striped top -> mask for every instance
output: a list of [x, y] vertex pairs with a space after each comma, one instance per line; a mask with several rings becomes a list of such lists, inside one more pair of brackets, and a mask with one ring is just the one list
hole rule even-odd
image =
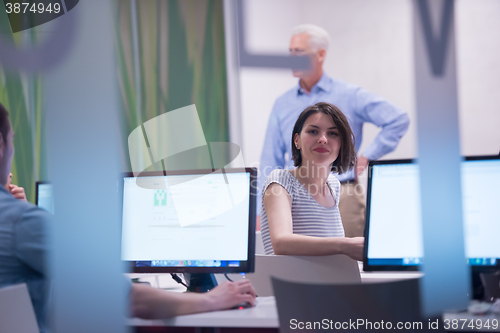
[[[328, 178], [327, 183], [331, 190], [335, 200], [335, 206], [327, 208], [319, 204], [311, 195], [307, 190], [288, 170], [280, 169], [276, 169], [270, 173], [264, 185], [262, 193], [264, 194], [270, 184], [274, 183], [278, 183], [287, 191], [291, 198], [292, 204], [292, 213], [293, 233], [302, 235], [318, 237], [344, 237], [345, 235], [338, 206], [340, 194], [340, 182], [332, 175]], [[262, 202], [261, 221], [261, 233], [266, 255], [273, 255], [274, 251], [271, 242], [267, 216], [264, 205]]]

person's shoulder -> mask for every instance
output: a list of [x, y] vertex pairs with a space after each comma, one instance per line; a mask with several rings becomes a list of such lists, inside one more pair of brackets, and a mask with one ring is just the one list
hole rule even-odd
[[339, 190], [341, 185], [339, 179], [332, 173], [331, 172], [327, 180], [331, 188], [335, 191]]
[[14, 224], [14, 225], [27, 222], [32, 223], [39, 223], [44, 224], [48, 222], [51, 218], [51, 214], [47, 212], [39, 207], [29, 202], [22, 200], [16, 199], [7, 193], [3, 192], [0, 195], [0, 209], [3, 222], [9, 222]]
[[329, 175], [327, 180], [330, 182], [334, 183], [335, 184], [340, 184], [340, 182], [334, 173], [331, 172]]
[[336, 79], [332, 79], [332, 84], [334, 88], [333, 91], [337, 94], [341, 94], [345, 96], [350, 96], [360, 101], [366, 102], [381, 101], [385, 101], [385, 99], [377, 94], [370, 91], [360, 86], [350, 83], [346, 82]]
[[38, 206], [32, 204], [28, 204], [13, 226], [14, 226], [19, 242], [32, 242], [44, 244], [47, 234], [48, 234], [53, 215]]
[[274, 169], [269, 175], [266, 180], [266, 183], [265, 188], [273, 183], [277, 183], [281, 185], [290, 192], [295, 187], [295, 183], [294, 181], [295, 177], [292, 175], [288, 169]]
[[333, 85], [334, 90], [338, 92], [339, 90], [345, 92], [349, 92], [354, 93], [362, 89], [360, 86], [350, 83], [334, 78], [331, 78], [332, 82], [332, 87]]
[[38, 206], [28, 202], [24, 201], [19, 203], [21, 209], [20, 216], [17, 223], [25, 223], [41, 225], [43, 227], [51, 220], [53, 215]]
[[279, 180], [283, 181], [288, 180], [291, 175], [291, 174], [288, 170], [284, 169], [275, 169], [269, 174], [268, 179], [269, 180]]
[[53, 215], [41, 208], [36, 205], [26, 202], [26, 206], [24, 208], [23, 215], [27, 217], [34, 217], [43, 221], [50, 221]]
[[11, 194], [6, 191], [2, 190], [0, 193], [0, 211], [4, 214], [11, 216], [18, 216], [22, 214], [26, 210], [30, 209], [30, 206], [35, 206], [26, 201], [14, 198]]
[[295, 85], [279, 96], [276, 100], [276, 102], [286, 100], [288, 100], [297, 96], [298, 88], [298, 84], [295, 84]]
[[297, 89], [298, 91], [297, 85], [295, 85], [277, 98], [275, 101], [273, 109], [275, 112], [279, 112], [282, 108], [283, 107], [287, 105], [292, 101], [294, 101], [297, 96]]
[[267, 189], [267, 188], [274, 184], [278, 184], [282, 186], [288, 193], [293, 199], [294, 194], [297, 190], [297, 186], [294, 181], [295, 177], [291, 174], [289, 170], [285, 169], [276, 169], [271, 172], [267, 178], [263, 188], [263, 194]]

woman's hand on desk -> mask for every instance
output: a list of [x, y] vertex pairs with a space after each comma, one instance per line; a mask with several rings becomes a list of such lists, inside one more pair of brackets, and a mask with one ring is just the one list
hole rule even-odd
[[211, 310], [217, 310], [228, 309], [242, 303], [248, 302], [252, 306], [254, 305], [256, 293], [250, 281], [244, 279], [233, 282], [225, 282], [205, 294], [208, 298], [208, 303]]
[[363, 260], [364, 241], [364, 237], [355, 237], [351, 238], [343, 238], [344, 243], [342, 247], [343, 249], [343, 253], [348, 256], [356, 260], [361, 261]]

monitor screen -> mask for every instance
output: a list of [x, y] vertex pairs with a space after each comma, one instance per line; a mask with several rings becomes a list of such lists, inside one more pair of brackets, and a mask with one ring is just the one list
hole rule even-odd
[[[416, 162], [409, 160], [371, 162], [368, 182], [367, 205], [367, 223], [365, 233], [365, 247], [364, 270], [414, 270], [424, 261], [422, 237], [420, 197], [419, 169]], [[497, 206], [500, 201], [500, 157], [468, 157], [461, 163], [462, 195], [465, 251], [469, 265], [484, 268], [500, 267], [500, 243], [497, 238], [500, 233], [500, 216], [497, 211]]]
[[53, 214], [54, 212], [54, 204], [53, 199], [52, 184], [51, 184], [47, 182], [43, 182], [39, 181], [40, 182], [36, 182], [36, 204], [40, 207]]
[[123, 178], [122, 259], [130, 263], [132, 272], [143, 273], [169, 272], [206, 273], [229, 272], [252, 272], [254, 264], [255, 232], [256, 168], [226, 169], [213, 172], [205, 170], [166, 172], [144, 172], [137, 177], [127, 173]]

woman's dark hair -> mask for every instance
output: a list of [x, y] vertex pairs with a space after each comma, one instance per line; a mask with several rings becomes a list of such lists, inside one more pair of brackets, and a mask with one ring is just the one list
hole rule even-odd
[[7, 136], [10, 128], [9, 117], [9, 113], [5, 108], [0, 102], [0, 134], [3, 138], [3, 142], [6, 143], [7, 141]]
[[331, 170], [340, 174], [345, 173], [355, 165], [356, 160], [355, 139], [346, 117], [337, 107], [331, 104], [323, 102], [321, 102], [311, 106], [307, 107], [300, 115], [295, 123], [292, 135], [292, 159], [296, 168], [302, 164], [302, 157], [299, 149], [297, 149], [294, 143], [295, 134], [300, 134], [307, 119], [312, 115], [320, 112], [331, 117], [334, 123], [337, 127], [340, 139], [340, 150], [337, 159], [333, 162]]

